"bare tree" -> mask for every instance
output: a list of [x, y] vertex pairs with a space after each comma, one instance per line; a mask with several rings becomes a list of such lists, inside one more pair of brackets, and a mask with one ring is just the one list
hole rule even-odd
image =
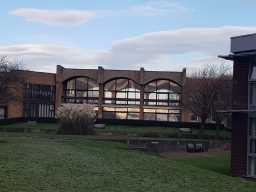
[[210, 117], [217, 117], [216, 112], [217, 110], [227, 108], [231, 101], [230, 96], [231, 98], [230, 88], [229, 86], [227, 90], [227, 83], [230, 78], [228, 74], [228, 68], [224, 66], [218, 67], [214, 65], [209, 65], [191, 75], [188, 79], [185, 86], [184, 91], [185, 98], [184, 103], [187, 109], [189, 109], [192, 113], [200, 118], [201, 123], [200, 132], [200, 136], [202, 136], [202, 133], [205, 127], [206, 120]]
[[19, 99], [19, 95], [17, 94], [18, 90], [23, 84], [23, 79], [21, 71], [20, 73], [21, 67], [22, 66], [18, 63], [14, 63], [10, 62], [6, 56], [2, 56], [4, 57], [0, 57], [0, 103], [7, 103], [11, 101], [15, 101], [15, 100]]

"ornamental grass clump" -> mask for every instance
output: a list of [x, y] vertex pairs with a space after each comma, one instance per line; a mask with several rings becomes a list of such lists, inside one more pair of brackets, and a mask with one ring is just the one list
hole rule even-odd
[[94, 132], [93, 127], [94, 129], [94, 123], [96, 119], [96, 112], [94, 111], [94, 107], [93, 105], [85, 104], [64, 104], [58, 108], [57, 113], [57, 118], [59, 122], [59, 126], [58, 133], [61, 134], [75, 134], [82, 135], [93, 134]]

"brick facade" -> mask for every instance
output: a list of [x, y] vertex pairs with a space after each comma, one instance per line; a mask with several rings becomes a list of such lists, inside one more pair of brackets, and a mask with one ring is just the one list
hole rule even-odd
[[[46, 85], [50, 85], [55, 86], [55, 74], [38, 72], [30, 71], [21, 71], [23, 77], [25, 82], [25, 84]], [[15, 118], [24, 117], [24, 87], [18, 87], [16, 95], [20, 98], [16, 101], [12, 101], [7, 104], [2, 104], [2, 106], [6, 106], [7, 117], [10, 118]]]
[[[145, 71], [142, 67], [139, 71], [133, 70], [107, 70], [101, 67], [97, 69], [75, 69], [65, 68], [61, 66], [57, 66], [56, 73], [57, 74], [28, 71], [22, 71], [26, 84], [56, 86], [55, 109], [59, 107], [63, 101], [64, 91], [64, 85], [67, 81], [76, 77], [87, 77], [94, 80], [98, 83], [99, 88], [98, 109], [98, 118], [102, 118], [104, 103], [103, 104], [104, 96], [104, 85], [108, 82], [114, 79], [123, 78], [129, 79], [131, 80], [140, 86], [139, 90], [141, 93], [139, 109], [140, 119], [144, 118], [143, 106], [144, 100], [144, 86], [150, 82], [154, 80], [162, 79], [163, 80], [169, 80], [180, 86], [182, 90], [186, 80], [186, 72], [185, 68], [182, 72], [174, 72], [152, 71]], [[7, 104], [7, 117], [10, 118], [24, 117], [24, 88], [20, 88], [19, 94], [22, 99], [16, 102], [5, 104], [5, 107]], [[187, 120], [189, 117], [189, 112], [182, 109], [184, 108], [180, 104], [181, 116], [181, 120]], [[159, 109], [163, 108], [168, 110], [168, 107], [157, 106], [153, 108]], [[181, 100], [183, 96], [181, 93]]]

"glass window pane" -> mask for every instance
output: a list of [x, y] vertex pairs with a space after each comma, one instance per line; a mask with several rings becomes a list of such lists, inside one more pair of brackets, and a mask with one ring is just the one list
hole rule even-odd
[[158, 93], [157, 95], [157, 99], [160, 100], [168, 100], [168, 94], [166, 94], [160, 93], [162, 94]]
[[250, 93], [250, 104], [252, 105], [256, 105], [256, 84], [254, 83], [253, 83], [249, 86], [251, 87], [250, 90], [251, 90]]
[[255, 65], [252, 69], [250, 80], [256, 80], [256, 67]]
[[116, 94], [116, 98], [127, 98], [127, 93], [125, 92], [117, 92]]
[[158, 80], [157, 83], [157, 89], [160, 90], [167, 90], [167, 92], [170, 88], [170, 85], [168, 80]]
[[156, 109], [149, 109], [145, 108], [144, 111], [146, 113], [155, 113], [156, 111]]
[[87, 97], [87, 92], [85, 91], [76, 91], [76, 97]]
[[253, 168], [252, 166], [253, 172], [253, 176], [256, 176], [256, 158], [254, 156], [253, 164]]
[[122, 90], [126, 88], [128, 88], [128, 81], [129, 83], [128, 79], [117, 79], [116, 82], [116, 90]]
[[154, 113], [144, 113], [144, 120], [156, 120], [156, 114]]
[[131, 119], [138, 120], [139, 118], [139, 113], [133, 113], [129, 112], [127, 116], [127, 119]]
[[170, 88], [171, 92], [178, 93], [182, 92], [181, 91], [181, 87], [178, 85], [172, 82], [170, 82]]
[[116, 80], [111, 80], [113, 81], [107, 82], [104, 86], [104, 90], [107, 91], [115, 90], [116, 84]]
[[127, 119], [127, 113], [120, 112], [116, 112], [116, 118], [119, 119]]
[[116, 108], [114, 109], [118, 112], [127, 112], [127, 108]]
[[111, 107], [104, 107], [104, 111], [115, 111], [115, 108]]
[[93, 80], [89, 79], [88, 80], [88, 90], [96, 90], [94, 91], [99, 90], [99, 87], [97, 82]]
[[144, 92], [153, 92], [157, 90], [156, 85], [156, 81], [152, 81], [154, 82], [151, 82], [145, 86], [144, 90], [146, 91]]
[[98, 97], [99, 96], [99, 92], [97, 91], [88, 91], [88, 97]]
[[77, 78], [76, 81], [76, 89], [81, 90], [88, 90], [87, 83], [87, 78]]
[[103, 112], [103, 118], [106, 119], [115, 119], [116, 118], [115, 113], [116, 112]]
[[247, 165], [248, 169], [247, 172], [249, 176], [252, 176], [252, 170], [253, 158], [252, 157], [248, 157], [248, 167]]
[[169, 114], [169, 121], [173, 122], [174, 120], [174, 122], [179, 121], [180, 121], [180, 115], [178, 114]]
[[128, 108], [128, 111], [131, 112], [139, 112], [141, 110], [138, 108]]
[[157, 116], [157, 119], [155, 120], [160, 121], [168, 121], [168, 114], [157, 114], [156, 118]]
[[5, 108], [1, 107], [0, 108], [0, 119], [4, 119], [5, 117]]
[[156, 112], [159, 113], [168, 113], [168, 109], [157, 109]]

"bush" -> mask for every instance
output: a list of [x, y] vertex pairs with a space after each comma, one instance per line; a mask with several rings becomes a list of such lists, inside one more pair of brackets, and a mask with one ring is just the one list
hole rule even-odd
[[63, 104], [63, 105], [59, 107], [56, 114], [57, 114], [57, 118], [60, 125], [58, 131], [59, 134], [75, 134], [82, 135], [93, 134], [94, 132], [93, 127], [94, 129], [94, 123], [96, 119], [96, 114], [94, 110], [94, 106], [93, 105], [85, 104]]

